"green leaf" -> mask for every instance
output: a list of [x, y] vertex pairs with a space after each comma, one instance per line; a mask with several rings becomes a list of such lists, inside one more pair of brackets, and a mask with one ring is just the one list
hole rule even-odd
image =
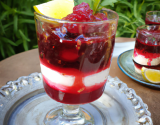
[[[93, 14], [95, 14], [101, 1], [102, 0], [92, 0], [93, 2]], [[102, 4], [101, 6], [103, 6]]]
[[28, 16], [34, 16], [34, 13], [30, 12], [22, 11], [17, 11], [17, 14], [20, 14]]
[[[28, 38], [28, 27], [25, 27], [24, 29], [24, 33], [27, 38]], [[28, 42], [30, 42], [29, 40]]]
[[35, 21], [30, 19], [19, 19], [18, 22], [21, 23], [26, 23], [35, 24]]
[[134, 38], [136, 34], [137, 33], [132, 33], [131, 38]]
[[34, 45], [33, 48], [38, 48], [38, 45]]
[[135, 30], [131, 29], [127, 27], [124, 28], [128, 30], [127, 31], [131, 33], [135, 33]]
[[116, 33], [116, 37], [119, 37], [125, 34], [125, 33], [129, 33], [128, 30], [123, 30], [118, 33]]
[[146, 24], [145, 23], [145, 21], [141, 18], [137, 18], [137, 19], [141, 24], [142, 25]]
[[97, 11], [99, 11], [103, 9], [104, 7], [100, 5], [99, 6], [97, 9]]
[[137, 4], [138, 4], [137, 0], [134, 0], [134, 2], [133, 13], [136, 19], [138, 15], [137, 10]]
[[0, 28], [3, 34], [5, 34], [4, 25], [3, 27], [2, 23], [0, 19]]
[[3, 48], [3, 44], [1, 42], [0, 46], [1, 54], [4, 59], [5, 57], [5, 53]]
[[25, 36], [23, 32], [19, 29], [19, 32], [23, 40], [28, 41], [30, 41], [30, 39]]
[[127, 5], [131, 10], [133, 7], [134, 6], [130, 3], [126, 1], [120, 1], [119, 3]]
[[8, 51], [6, 51], [8, 55], [8, 56], [12, 56], [12, 55], [9, 49], [6, 50]]
[[11, 8], [7, 5], [1, 1], [1, 3], [2, 7], [6, 10], [10, 10]]
[[123, 19], [119, 19], [118, 22], [118, 23], [123, 22], [121, 23], [125, 23], [127, 22]]
[[1, 16], [0, 20], [3, 20], [6, 16], [10, 14], [12, 12], [9, 10], [4, 12], [3, 12]]
[[12, 22], [5, 24], [3, 27], [4, 29], [14, 24], [12, 23], [14, 22]]
[[14, 16], [14, 31], [16, 34], [18, 27], [18, 17], [16, 13]]
[[[139, 14], [142, 9], [142, 7], [144, 4], [145, 0], [143, 0], [143, 1], [140, 5], [138, 9]], [[144, 8], [143, 7], [143, 9], [144, 9]]]
[[160, 2], [153, 2], [149, 4], [146, 6], [151, 6], [155, 5], [159, 6]]
[[119, 17], [121, 17], [127, 20], [127, 21], [131, 21], [130, 18], [129, 18], [125, 15], [121, 13], [118, 13]]
[[23, 40], [23, 46], [25, 51], [29, 50], [28, 49], [28, 45], [26, 40], [24, 38]]
[[74, 4], [75, 6], [78, 5], [78, 0], [74, 0]]
[[119, 0], [104, 0], [99, 4], [102, 6], [112, 5], [118, 1]]
[[21, 33], [17, 32], [15, 34], [18, 39], [22, 39], [20, 34]]
[[13, 56], [15, 53], [14, 49], [8, 44], [7, 47], [10, 51]]
[[19, 45], [24, 42], [23, 41], [22, 39], [21, 39], [20, 39], [15, 42], [18, 46]]
[[6, 5], [8, 5], [11, 9], [12, 7], [12, 1], [8, 0], [6, 0]]
[[3, 42], [8, 43], [14, 46], [17, 46], [13, 41], [5, 37], [0, 37], [1, 40], [3, 40]]
[[155, 2], [155, 0], [146, 0], [148, 3], [148, 1], [151, 2]]

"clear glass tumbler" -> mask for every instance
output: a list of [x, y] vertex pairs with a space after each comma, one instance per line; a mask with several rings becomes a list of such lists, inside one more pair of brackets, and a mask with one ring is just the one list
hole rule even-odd
[[144, 25], [137, 28], [136, 41], [133, 55], [133, 59], [135, 67], [135, 71], [140, 74], [141, 74], [141, 70], [143, 66], [144, 67], [154, 69], [159, 69], [160, 71], [160, 25]]
[[151, 25], [160, 25], [160, 11], [150, 11], [146, 13], [145, 23]]
[[79, 105], [89, 103], [99, 98], [103, 93], [109, 72], [115, 40], [116, 28], [117, 30], [118, 15], [113, 11], [107, 9], [103, 9], [100, 13], [107, 13], [108, 20], [103, 21], [91, 22], [76, 22], [57, 19], [51, 18], [40, 14], [35, 12], [35, 19], [37, 38], [39, 50], [39, 55], [41, 71], [43, 79], [44, 88], [47, 94], [54, 100], [62, 103], [62, 107], [58, 107], [53, 109], [46, 114], [44, 121], [44, 125], [94, 125], [94, 120], [91, 114], [87, 111], [79, 107]]

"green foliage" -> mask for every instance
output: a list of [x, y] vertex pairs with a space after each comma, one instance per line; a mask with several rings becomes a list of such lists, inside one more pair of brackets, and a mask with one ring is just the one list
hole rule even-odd
[[119, 0], [102, 0], [100, 4], [100, 6], [105, 6], [109, 5], [113, 6], [114, 4], [115, 3]]
[[42, 3], [49, 1], [47, 0], [1, 0], [0, 3], [0, 60], [1, 60], [16, 53], [22, 52], [30, 49], [34, 48], [35, 45], [37, 45], [36, 35], [34, 18], [34, 14], [33, 5], [39, 4]]
[[158, 0], [118, 0], [113, 6], [109, 5], [110, 6], [105, 6], [105, 7], [113, 10], [117, 12], [119, 16], [118, 28], [117, 29], [116, 37], [127, 37], [134, 38], [136, 35], [136, 31], [137, 27], [138, 27], [145, 24], [145, 16], [146, 12], [156, 10], [160, 10], [160, 1]]
[[[26, 51], [35, 48], [37, 48], [37, 44], [35, 26], [33, 10], [33, 5], [35, 5], [49, 1], [50, 0], [1, 0], [0, 3], [0, 60], [20, 52]], [[94, 11], [97, 9], [99, 10], [100, 8], [105, 7], [113, 10], [117, 12], [119, 16], [119, 20], [118, 25], [116, 37], [135, 37], [137, 27], [138, 27], [144, 24], [145, 15], [147, 11], [158, 10], [160, 10], [160, 1], [158, 0], [75, 0], [75, 4], [78, 4], [82, 2], [87, 2]], [[98, 6], [99, 3], [99, 8]]]
[[97, 12], [96, 11], [100, 10], [101, 8], [108, 5], [112, 5], [113, 6], [116, 1], [117, 3], [117, 0], [74, 0], [74, 4], [77, 5], [82, 3], [83, 2], [88, 3], [90, 7], [93, 11], [93, 14]]

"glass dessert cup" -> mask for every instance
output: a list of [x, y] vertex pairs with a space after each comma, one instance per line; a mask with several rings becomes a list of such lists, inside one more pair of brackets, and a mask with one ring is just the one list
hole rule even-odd
[[100, 11], [105, 14], [107, 11], [107, 20], [94, 22], [76, 22], [50, 18], [35, 12], [35, 17], [37, 37], [39, 52], [40, 63], [41, 67], [41, 71], [43, 79], [44, 88], [47, 94], [53, 99], [58, 102], [62, 103], [62, 107], [57, 107], [53, 109], [47, 113], [44, 119], [44, 124], [47, 125], [95, 125], [94, 120], [91, 114], [85, 109], [80, 107], [79, 105], [86, 104], [94, 101], [98, 99], [102, 94], [104, 90], [108, 75], [110, 67], [115, 40], [115, 35], [117, 27], [118, 17], [117, 13], [108, 9], [104, 9]]
[[160, 25], [160, 11], [150, 11], [146, 13], [145, 24], [152, 25]]
[[152, 69], [156, 69], [160, 70], [160, 25], [144, 25], [137, 28], [136, 41], [133, 56], [133, 63], [134, 61], [135, 71], [140, 74], [141, 74], [141, 71], [142, 67], [150, 68]]

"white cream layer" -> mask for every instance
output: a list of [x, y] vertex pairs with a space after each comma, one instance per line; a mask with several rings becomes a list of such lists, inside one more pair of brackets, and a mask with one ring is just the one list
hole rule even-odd
[[100, 83], [105, 81], [105, 79], [106, 81], [109, 73], [109, 68], [106, 69], [101, 71], [101, 72], [91, 75], [84, 77], [83, 82], [85, 85], [86, 86], [91, 86], [97, 84], [95, 83]]
[[51, 69], [47, 67], [42, 64], [40, 64], [41, 68], [41, 71], [44, 76], [48, 79], [54, 83], [63, 85], [68, 86], [72, 86], [73, 85], [75, 80], [75, 76], [63, 75], [60, 73], [54, 70], [51, 70]]
[[135, 66], [135, 72], [139, 74], [141, 74], [141, 70]]
[[[68, 76], [70, 75], [62, 75], [62, 73], [60, 73], [47, 67], [42, 64], [40, 64], [41, 68], [41, 71], [44, 76], [48, 79], [54, 83], [59, 84], [66, 86], [71, 86], [73, 85], [75, 80], [75, 76], [74, 75], [70, 76], [72, 75]], [[106, 69], [98, 73], [97, 73], [84, 77], [83, 82], [86, 87], [92, 86], [98, 83], [105, 82], [103, 81], [107, 80], [107, 77], [109, 73], [109, 69], [110, 68]]]
[[138, 63], [139, 64], [144, 65], [148, 65], [148, 63], [151, 62], [151, 63], [151, 67], [153, 65], [159, 65], [160, 63], [160, 57], [154, 58], [153, 57], [151, 61], [150, 60], [150, 58], [145, 58], [145, 57], [141, 55], [136, 55], [138, 56], [133, 56], [134, 61]]

